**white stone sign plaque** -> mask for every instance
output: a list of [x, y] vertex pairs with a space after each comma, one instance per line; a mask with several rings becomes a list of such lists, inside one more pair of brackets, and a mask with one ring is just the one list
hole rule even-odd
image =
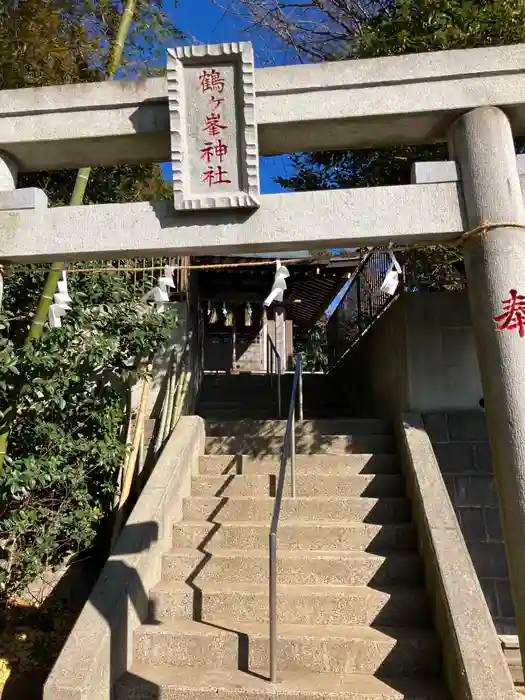
[[250, 43], [231, 43], [227, 44], [190, 46], [168, 50], [167, 76], [170, 122], [174, 201], [175, 210], [227, 209], [243, 207], [258, 208], [259, 184], [257, 130], [255, 115], [255, 96], [253, 51]]

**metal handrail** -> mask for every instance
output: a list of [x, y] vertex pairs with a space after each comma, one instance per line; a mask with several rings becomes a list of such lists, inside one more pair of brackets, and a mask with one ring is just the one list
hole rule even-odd
[[272, 518], [269, 537], [269, 634], [270, 682], [276, 682], [277, 672], [276, 652], [277, 644], [277, 533], [283, 494], [287, 460], [290, 452], [291, 459], [290, 475], [291, 479], [291, 496], [295, 498], [295, 429], [296, 407], [298, 388], [302, 380], [302, 356], [300, 352], [296, 356], [296, 365], [294, 375], [289, 409], [285, 432], [283, 449], [277, 483], [274, 508]]
[[[337, 365], [350, 349], [404, 289], [404, 270], [400, 277], [399, 284], [395, 294], [391, 295], [381, 290], [384, 279], [392, 263], [391, 254], [388, 249], [376, 247], [372, 249], [364, 256], [352, 275], [349, 286], [333, 311], [327, 326], [327, 334], [330, 355], [328, 373]], [[355, 296], [353, 314], [345, 319], [340, 318], [341, 311], [347, 299], [351, 300]]]
[[273, 386], [274, 364], [274, 357], [276, 361], [277, 387], [278, 411], [278, 418], [281, 418], [282, 412], [281, 376], [282, 374], [282, 364], [281, 357], [272, 338], [268, 334], [267, 339], [270, 352], [270, 372], [271, 382]]

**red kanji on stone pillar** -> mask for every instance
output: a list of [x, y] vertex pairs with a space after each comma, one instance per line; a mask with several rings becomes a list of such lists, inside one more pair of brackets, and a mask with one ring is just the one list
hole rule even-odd
[[213, 113], [206, 116], [206, 122], [203, 131], [206, 131], [210, 137], [216, 137], [227, 127], [221, 123], [221, 118], [220, 114]]
[[211, 163], [212, 158], [213, 154], [213, 149], [214, 147], [213, 142], [205, 142], [203, 148], [201, 148], [201, 160], [205, 160], [207, 163]]
[[214, 147], [215, 152], [215, 156], [218, 158], [220, 163], [222, 163], [224, 158], [228, 152], [228, 147], [226, 143], [225, 143], [219, 138], [216, 143]]
[[201, 174], [201, 181], [204, 183], [208, 183], [210, 187], [214, 184], [214, 178], [215, 172], [213, 166], [210, 166], [208, 169]]
[[216, 95], [211, 95], [210, 98], [210, 103], [212, 106], [212, 110], [215, 111], [219, 109], [220, 109], [222, 103], [225, 101], [224, 98], [218, 98], [214, 96]]
[[208, 184], [209, 186], [223, 184], [231, 184], [231, 180], [226, 179], [227, 173], [220, 164], [215, 168], [210, 165], [208, 169], [201, 174], [201, 181]]
[[223, 170], [222, 166], [218, 165], [216, 169], [214, 184], [231, 184], [231, 180], [227, 179], [226, 180], [227, 171]]
[[225, 82], [220, 73], [220, 72], [214, 69], [208, 70], [204, 69], [199, 76], [199, 80], [201, 87], [203, 93], [209, 90], [216, 90], [220, 93], [222, 93], [224, 89]]
[[521, 338], [525, 337], [525, 296], [518, 294], [517, 290], [511, 289], [509, 293], [511, 297], [503, 302], [503, 313], [499, 315], [494, 316], [493, 319], [496, 325], [496, 330], [500, 331], [507, 330], [512, 331], [518, 328], [518, 333]]

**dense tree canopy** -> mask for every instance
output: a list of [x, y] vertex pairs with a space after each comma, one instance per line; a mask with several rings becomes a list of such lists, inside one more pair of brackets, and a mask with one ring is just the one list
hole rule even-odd
[[[20, 0], [4, 7], [0, 17], [0, 89], [13, 89], [58, 84], [99, 81], [104, 79], [110, 43], [116, 32], [123, 5], [122, 0]], [[127, 77], [156, 72], [166, 43], [181, 34], [171, 25], [162, 9], [162, 0], [139, 0], [137, 14], [126, 43], [120, 74]], [[157, 164], [93, 169], [84, 203], [124, 202], [145, 199], [160, 199], [168, 196], [168, 190]], [[48, 193], [51, 205], [66, 205], [73, 190], [76, 171], [53, 172], [20, 174], [19, 185], [40, 187]]]
[[525, 4], [520, 0], [486, 0], [482, 2], [475, 0], [397, 0], [387, 5], [367, 22], [351, 53], [360, 58], [453, 49], [463, 49], [520, 43], [525, 40]]
[[[470, 0], [393, 0], [366, 6], [367, 10], [358, 23], [349, 20], [355, 17], [357, 3], [332, 0], [328, 5], [337, 3], [339, 8], [339, 28], [337, 53], [325, 58], [365, 58], [450, 49], [462, 49], [525, 42], [525, 3], [520, 0], [489, 0], [482, 3]], [[446, 143], [434, 146], [422, 147], [407, 146], [376, 150], [300, 154], [292, 157], [293, 173], [289, 178], [277, 178], [281, 185], [292, 190], [312, 190], [316, 189], [404, 184], [409, 183], [412, 163], [419, 160], [443, 160], [447, 158]], [[458, 277], [458, 264], [462, 259], [459, 251], [435, 246], [423, 252], [419, 250], [410, 254], [407, 259], [419, 284], [436, 288], [454, 288], [461, 283]], [[347, 7], [346, 24], [348, 31], [345, 50], [341, 34], [343, 8]], [[309, 36], [306, 31], [302, 36], [307, 49]], [[312, 33], [311, 38], [314, 43], [319, 41], [319, 37]]]

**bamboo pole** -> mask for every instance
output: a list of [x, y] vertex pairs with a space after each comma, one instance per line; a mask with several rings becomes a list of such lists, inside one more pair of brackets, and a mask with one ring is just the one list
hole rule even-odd
[[180, 416], [179, 409], [181, 398], [184, 394], [188, 375], [189, 374], [187, 368], [189, 363], [190, 347], [187, 340], [186, 342], [181, 359], [180, 368], [181, 369], [177, 386], [177, 391], [174, 400], [174, 405], [169, 426], [169, 432], [172, 432]]
[[[49, 272], [25, 343], [30, 343], [41, 338], [55, 290], [66, 262], [53, 262]], [[125, 7], [122, 14], [117, 34], [110, 51], [107, 72], [108, 79], [113, 80], [120, 65], [124, 46], [136, 9], [136, 0], [127, 0]], [[7, 451], [9, 437], [10, 425], [15, 413], [18, 400], [19, 388], [14, 393], [12, 404], [5, 413], [0, 431], [0, 471], [2, 471], [4, 461]], [[78, 172], [69, 205], [74, 206], [82, 205], [86, 189], [91, 173], [91, 168], [81, 168]]]
[[143, 435], [145, 418], [149, 393], [152, 381], [152, 364], [147, 366], [147, 375], [144, 380], [139, 409], [135, 423], [135, 428], [131, 452], [126, 465], [126, 469], [123, 475], [122, 486], [113, 531], [111, 547], [113, 547], [118, 537], [122, 526], [125, 513], [124, 507], [130, 494], [134, 476], [137, 470], [138, 456]]
[[165, 427], [167, 422], [168, 404], [171, 399], [172, 381], [174, 370], [175, 357], [173, 351], [168, 373], [166, 379], [166, 389], [162, 405], [159, 428], [157, 432], [155, 446], [155, 456], [157, 454], [164, 442]]
[[[65, 262], [54, 262], [47, 277], [46, 281], [26, 342], [31, 342], [40, 338], [42, 334], [44, 325], [47, 319], [49, 307], [52, 302], [54, 293], [61, 274], [66, 264]], [[125, 41], [127, 37], [132, 22], [136, 7], [136, 0], [127, 0], [121, 19], [116, 37], [111, 49], [107, 72], [107, 80], [113, 80], [120, 65]], [[92, 168], [80, 168], [77, 175], [73, 192], [68, 206], [77, 206], [82, 205]]]
[[183, 368], [180, 373], [179, 380], [177, 386], [177, 390], [175, 398], [174, 408], [172, 413], [169, 432], [172, 432], [175, 426], [178, 419], [178, 415], [177, 414], [181, 399], [184, 389], [186, 378], [187, 373], [185, 368]]
[[176, 425], [181, 416], [185, 400], [188, 393], [188, 389], [191, 377], [192, 372], [185, 372], [184, 381], [183, 387], [176, 407], [175, 420], [174, 419], [172, 430]]
[[145, 425], [142, 431], [141, 430], [141, 435], [138, 453], [138, 470], [139, 477], [143, 469], [145, 457], [144, 451], [145, 447]]
[[171, 379], [167, 408], [167, 413], [163, 436], [163, 443], [165, 442], [170, 432], [171, 422], [174, 408], [175, 398], [176, 392], [178, 388], [177, 375], [177, 371], [179, 364], [175, 364], [173, 373]]
[[[131, 451], [127, 449], [122, 466], [120, 470], [118, 484], [118, 488], [115, 494], [114, 501], [114, 508], [118, 507], [120, 496], [122, 491], [124, 475], [126, 472], [129, 461]], [[132, 412], [130, 407], [128, 420], [127, 424], [125, 444], [126, 446], [130, 445], [133, 425], [133, 419]]]

